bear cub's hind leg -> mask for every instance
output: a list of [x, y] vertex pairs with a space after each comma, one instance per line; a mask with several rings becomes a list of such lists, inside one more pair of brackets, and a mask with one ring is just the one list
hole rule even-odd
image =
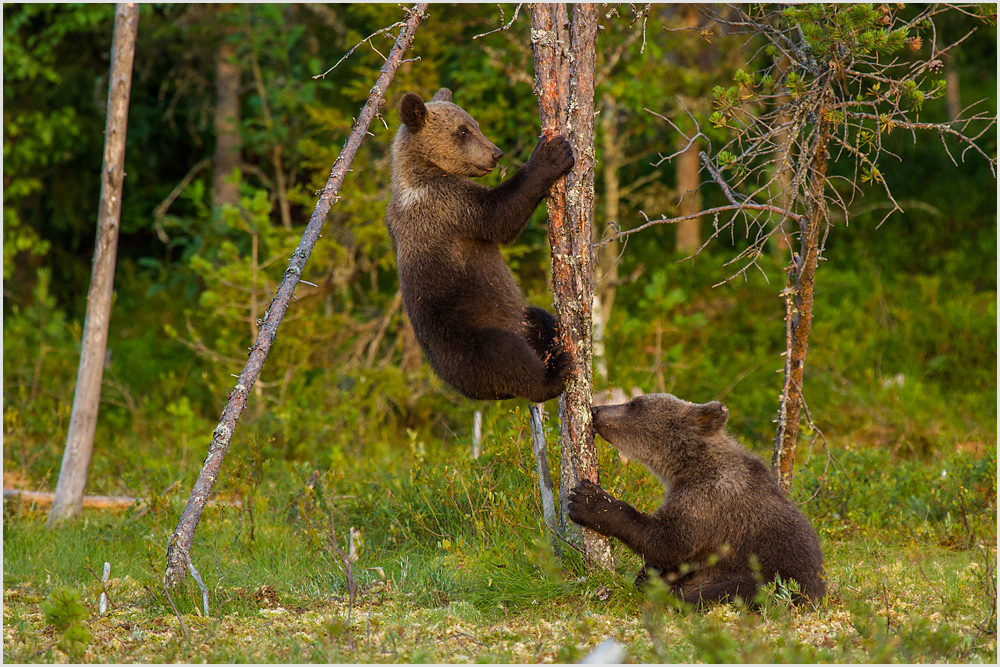
[[[500, 400], [519, 396], [540, 404], [562, 394], [564, 379], [554, 382], [550, 380], [550, 372], [536, 351], [520, 333], [500, 328], [477, 329], [466, 341], [470, 344], [462, 348], [461, 353], [448, 355], [439, 373], [469, 398], [481, 400]], [[476, 368], [475, 372], [469, 373], [468, 368]]]
[[754, 599], [759, 586], [751, 571], [725, 572], [708, 570], [711, 574], [711, 580], [702, 584], [696, 584], [698, 577], [693, 577], [688, 583], [681, 583], [675, 587], [675, 593], [687, 603], [699, 606], [726, 601], [733, 602], [738, 598], [751, 607], [755, 605]]
[[534, 350], [546, 367], [545, 384], [549, 386], [551, 391], [556, 391], [556, 397], [560, 393], [572, 369], [571, 364], [571, 357], [560, 341], [558, 335], [558, 326], [556, 318], [550, 313], [538, 307], [530, 306], [524, 309], [523, 320], [525, 339]]

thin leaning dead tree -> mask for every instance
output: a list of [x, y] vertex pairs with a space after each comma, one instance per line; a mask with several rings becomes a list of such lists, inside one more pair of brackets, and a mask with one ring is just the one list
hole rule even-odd
[[[971, 108], [941, 124], [919, 121], [925, 103], [946, 95], [946, 81], [937, 77], [945, 60], [977, 27], [949, 46], [939, 48], [936, 22], [946, 11], [987, 23], [995, 19], [975, 5], [878, 6], [874, 5], [805, 4], [793, 6], [731, 6], [723, 13], [710, 6], [698, 7], [704, 17], [731, 32], [756, 35], [772, 62], [758, 72], [737, 70], [731, 88], [716, 87], [711, 123], [732, 137], [720, 150], [700, 153], [705, 187], [717, 188], [727, 203], [684, 216], [654, 220], [613, 236], [620, 239], [655, 224], [676, 223], [696, 215], [714, 218], [713, 233], [694, 254], [718, 236], [746, 235], [747, 245], [729, 264], [739, 267], [726, 281], [745, 276], [766, 252], [769, 242], [777, 237], [790, 252], [787, 283], [780, 294], [786, 309], [786, 344], [784, 374], [772, 460], [773, 471], [786, 493], [790, 489], [800, 426], [803, 418], [822, 439], [809, 414], [803, 392], [804, 370], [812, 321], [814, 278], [830, 232], [829, 209], [834, 206], [849, 222], [852, 204], [868, 188], [880, 188], [889, 204], [888, 216], [902, 211], [881, 171], [889, 159], [899, 160], [884, 143], [891, 132], [904, 132], [916, 139], [919, 132], [936, 134], [953, 165], [970, 157], [983, 158], [996, 178], [996, 157], [982, 147], [995, 143], [996, 114]], [[855, 178], [841, 180], [833, 188], [828, 165], [845, 162]], [[687, 140], [691, 143], [705, 135], [696, 130]]]
[[341, 187], [359, 147], [407, 50], [412, 42], [418, 25], [425, 17], [428, 3], [419, 3], [409, 10], [395, 42], [340, 154], [333, 166], [327, 184], [320, 192], [316, 206], [273, 299], [264, 316], [257, 339], [251, 349], [248, 361], [236, 384], [213, 435], [205, 462], [168, 546], [164, 583], [169, 588], [177, 588], [184, 582], [189, 569], [193, 570], [190, 553], [195, 531], [231, 441], [238, 420], [247, 403], [248, 395], [259, 375], [296, 286], [299, 282], [306, 263], [321, 234], [322, 229], [333, 203], [337, 201]]
[[564, 181], [557, 182], [547, 198], [554, 298], [559, 320], [561, 340], [573, 359], [574, 370], [559, 403], [561, 426], [560, 529], [569, 542], [581, 544], [585, 554], [593, 562], [607, 568], [613, 566], [608, 539], [591, 531], [581, 531], [567, 519], [568, 492], [584, 478], [598, 483], [598, 469], [591, 414], [593, 386], [592, 349], [593, 262], [591, 248], [594, 195], [594, 94], [597, 23], [597, 9], [595, 4], [575, 4], [570, 24], [565, 4], [533, 4], [531, 38], [534, 51], [536, 86], [543, 134], [559, 133], [567, 137], [574, 149], [575, 165]]
[[121, 3], [116, 6], [112, 48], [99, 211], [92, 274], [89, 290], [76, 388], [64, 454], [53, 502], [47, 521], [49, 528], [80, 514], [93, 446], [99, 408], [111, 310], [122, 196], [125, 175], [124, 164], [129, 103], [139, 15], [138, 3]]

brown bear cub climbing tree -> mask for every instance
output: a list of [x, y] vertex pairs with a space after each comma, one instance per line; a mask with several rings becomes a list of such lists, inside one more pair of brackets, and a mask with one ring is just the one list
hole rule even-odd
[[414, 332], [436, 373], [469, 398], [491, 400], [521, 397], [540, 403], [560, 395], [570, 371], [570, 358], [559, 342], [556, 318], [541, 308], [524, 306], [522, 294], [502, 257], [499, 246], [514, 242], [553, 183], [573, 167], [574, 160], [569, 143], [561, 136], [541, 138], [528, 161], [511, 178], [493, 189], [468, 180], [492, 172], [503, 153], [481, 133], [477, 121], [451, 101], [451, 91], [441, 88], [427, 104], [415, 93], [406, 93], [399, 104], [400, 126], [393, 145], [393, 194], [385, 215], [396, 253], [400, 289]]
[[569, 516], [574, 522], [621, 541], [646, 561], [636, 583], [643, 583], [649, 570], [656, 570], [684, 601], [696, 604], [739, 599], [752, 603], [761, 582], [796, 580], [804, 597], [818, 603], [825, 594], [823, 558], [817, 535], [806, 517], [786, 498], [765, 463], [741, 447], [723, 431], [729, 414], [722, 403], [692, 404], [668, 394], [653, 394], [638, 397], [623, 405], [593, 407], [594, 430], [626, 456], [640, 462], [659, 478], [667, 490], [663, 503], [650, 515], [612, 497], [600, 487], [585, 480], [570, 493]]

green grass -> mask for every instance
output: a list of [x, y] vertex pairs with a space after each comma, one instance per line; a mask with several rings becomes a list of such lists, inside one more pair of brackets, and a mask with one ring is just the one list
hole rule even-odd
[[[45, 512], [8, 500], [4, 507], [4, 659], [8, 662], [58, 662], [77, 658], [89, 662], [573, 662], [609, 636], [616, 639], [634, 662], [873, 662], [996, 662], [996, 449], [913, 459], [873, 448], [834, 446], [835, 464], [827, 470], [822, 489], [804, 507], [822, 537], [830, 586], [827, 601], [817, 610], [793, 609], [774, 594], [760, 614], [723, 606], [703, 613], [676, 609], [656, 591], [644, 596], [631, 583], [640, 560], [617, 545], [615, 572], [591, 572], [572, 550], [556, 557], [542, 529], [528, 437], [516, 414], [511, 424], [496, 423], [480, 460], [471, 461], [463, 444], [422, 444], [416, 436], [406, 447], [372, 447], [349, 467], [318, 471], [305, 464], [270, 463], [265, 446], [248, 455], [245, 442], [235, 444], [217, 489], [221, 502], [205, 510], [192, 556], [210, 591], [210, 616], [202, 616], [200, 593], [192, 580], [168, 597], [161, 586], [166, 545], [187, 493], [184, 488], [167, 497], [153, 495], [145, 510], [115, 513], [92, 511], [55, 532], [44, 528]], [[600, 463], [605, 483], [645, 510], [654, 507], [661, 492], [653, 478], [635, 464], [625, 464], [602, 442]], [[84, 642], [71, 643], [43, 612], [65, 588], [77, 592], [86, 608]], [[360, 530], [354, 601], [332, 542], [345, 551], [349, 529]], [[815, 455], [800, 473], [800, 498], [814, 494], [826, 459]], [[103, 562], [111, 562], [110, 613], [97, 615]]]

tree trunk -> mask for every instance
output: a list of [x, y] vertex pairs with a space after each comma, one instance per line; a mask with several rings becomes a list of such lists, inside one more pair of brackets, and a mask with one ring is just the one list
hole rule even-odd
[[[693, 214], [701, 209], [700, 195], [698, 189], [700, 182], [700, 141], [693, 141], [678, 157], [675, 179], [679, 201], [678, 216]], [[676, 250], [683, 253], [692, 254], [700, 248], [702, 243], [700, 217], [680, 221], [677, 225]], [[678, 9], [683, 28], [698, 28], [700, 15], [697, 6], [693, 4], [683, 4]], [[693, 31], [687, 34], [685, 41], [691, 50], [689, 56], [694, 63], [696, 54], [705, 51], [705, 42]], [[678, 138], [678, 149], [682, 148], [689, 142], [683, 135]], [[685, 108], [693, 109], [692, 99], [682, 96]]]
[[[614, 305], [618, 275], [617, 265], [619, 248], [618, 241], [609, 241], [600, 247], [595, 257], [594, 270], [593, 335], [593, 346], [595, 385], [604, 389], [608, 388], [609, 378], [605, 342], [605, 332]], [[602, 130], [602, 150], [604, 195], [605, 231], [619, 221], [621, 195], [620, 190], [619, 171], [624, 161], [624, 156], [619, 143], [616, 100], [606, 93], [602, 99], [602, 111], [600, 115]], [[595, 227], [593, 239], [596, 244], [602, 238]]]
[[[678, 157], [676, 176], [677, 193], [680, 198], [678, 216], [683, 216], [697, 212], [701, 209], [700, 195], [698, 190], [700, 183], [700, 160], [699, 155], [700, 141], [692, 141]], [[702, 243], [700, 218], [692, 218], [678, 222], [677, 227], [676, 248], [679, 252], [691, 254], [698, 250]], [[687, 144], [688, 140], [682, 134], [679, 138], [680, 149]]]
[[46, 525], [53, 527], [65, 519], [79, 515], [91, 457], [99, 407], [111, 309], [122, 194], [124, 181], [124, 162], [129, 101], [139, 14], [138, 3], [121, 3], [116, 6], [111, 62], [99, 211], [91, 282], [89, 289], [77, 383], [63, 460], [52, 507]]
[[[532, 24], [531, 39], [534, 53], [535, 77], [535, 93], [539, 103], [542, 133], [565, 134], [566, 124], [565, 109], [569, 96], [569, 70], [568, 66], [570, 39], [568, 14], [564, 3], [531, 5]], [[549, 210], [550, 225], [554, 215], [561, 221], [564, 217], [565, 179], [554, 184], [547, 198], [547, 202], [557, 201], [558, 207], [548, 206]]]
[[[780, 190], [771, 200], [775, 200], [782, 209], [789, 210], [794, 204], [795, 194], [792, 190], [793, 161], [794, 157], [793, 153], [792, 134], [788, 129], [775, 133], [774, 142], [777, 146], [775, 157], [776, 187]], [[778, 218], [772, 213], [772, 223], [781, 227], [781, 232], [773, 237], [772, 246], [776, 255], [781, 256], [790, 255], [792, 251], [791, 224], [787, 218]], [[787, 108], [791, 100], [787, 92], [782, 92], [776, 99], [775, 103], [780, 108]], [[786, 57], [781, 59], [777, 74], [780, 79], [791, 66], [791, 61]], [[786, 111], [778, 115], [779, 126], [788, 127], [792, 121], [791, 115]]]
[[803, 396], [804, 365], [813, 314], [813, 289], [815, 272], [818, 264], [820, 231], [827, 219], [825, 188], [827, 177], [827, 146], [830, 134], [829, 105], [825, 102], [819, 108], [819, 121], [811, 153], [808, 213], [803, 219], [800, 254], [792, 257], [786, 289], [782, 292], [786, 303], [786, 362], [784, 372], [784, 383], [778, 417], [778, 426], [772, 457], [772, 468], [782, 489], [788, 493], [793, 475], [794, 460]]
[[400, 366], [401, 370], [405, 373], [410, 373], [419, 370], [423, 364], [423, 354], [408, 317], [405, 312], [401, 315], [400, 332], [402, 355]]
[[950, 121], [959, 118], [961, 112], [960, 89], [960, 80], [957, 66], [952, 58], [944, 58], [944, 72], [946, 84], [945, 93], [947, 116]]
[[256, 381], [306, 263], [319, 237], [333, 202], [338, 198], [340, 189], [358, 149], [380, 105], [406, 50], [412, 42], [418, 25], [425, 15], [428, 3], [419, 3], [410, 11], [375, 84], [345, 144], [343, 151], [334, 164], [328, 182], [320, 194], [317, 204], [274, 297], [264, 316], [260, 334], [251, 350], [248, 361], [236, 384], [213, 435], [203, 467], [168, 545], [165, 584], [170, 588], [178, 588], [185, 580], [194, 533], [227, 451], [239, 417], [246, 405], [250, 390]]
[[213, 206], [231, 205], [236, 206], [239, 201], [239, 184], [234, 178], [233, 173], [241, 166], [240, 111], [240, 86], [241, 72], [236, 60], [236, 44], [230, 37], [231, 31], [224, 31], [220, 37], [221, 41], [216, 54], [216, 104], [214, 120], [214, 129], [216, 137], [212, 192]]
[[[564, 3], [532, 5], [531, 10], [532, 29], [531, 36], [535, 65], [535, 93], [539, 102], [542, 134], [566, 134], [566, 120], [565, 111], [569, 96], [569, 53], [570, 39], [568, 14]], [[551, 475], [547, 481], [544, 476], [547, 471], [541, 464], [545, 457], [544, 434], [540, 439], [536, 435], [534, 412], [536, 408], [532, 406], [533, 445], [539, 477], [539, 486], [546, 523], [550, 530], [560, 534], [564, 533], [565, 515], [561, 506], [558, 518], [554, 521], [546, 512], [546, 506], [549, 500], [546, 496], [546, 488], [552, 489]], [[564, 228], [566, 224], [566, 178], [557, 181], [552, 187], [546, 199], [549, 219], [549, 230], [550, 240], [553, 228]], [[554, 298], [558, 309], [558, 298]], [[560, 417], [562, 403], [560, 397]]]
[[[535, 51], [536, 89], [539, 99], [543, 134], [563, 131], [573, 146], [576, 164], [563, 183], [557, 183], [548, 199], [549, 234], [552, 256], [553, 288], [562, 342], [574, 360], [574, 371], [560, 400], [561, 434], [560, 527], [568, 542], [582, 544], [584, 552], [592, 562], [608, 567], [612, 565], [609, 543], [606, 538], [591, 531], [582, 531], [568, 520], [567, 509], [569, 491], [585, 478], [598, 482], [598, 471], [591, 419], [592, 390], [592, 303], [593, 297], [592, 242], [594, 143], [594, 88], [596, 53], [597, 9], [595, 4], [574, 5], [571, 30], [568, 41], [565, 26], [565, 4], [555, 5], [533, 5], [532, 10], [532, 40]], [[569, 109], [564, 126], [559, 121], [564, 109]], [[569, 42], [569, 58], [564, 49]]]

